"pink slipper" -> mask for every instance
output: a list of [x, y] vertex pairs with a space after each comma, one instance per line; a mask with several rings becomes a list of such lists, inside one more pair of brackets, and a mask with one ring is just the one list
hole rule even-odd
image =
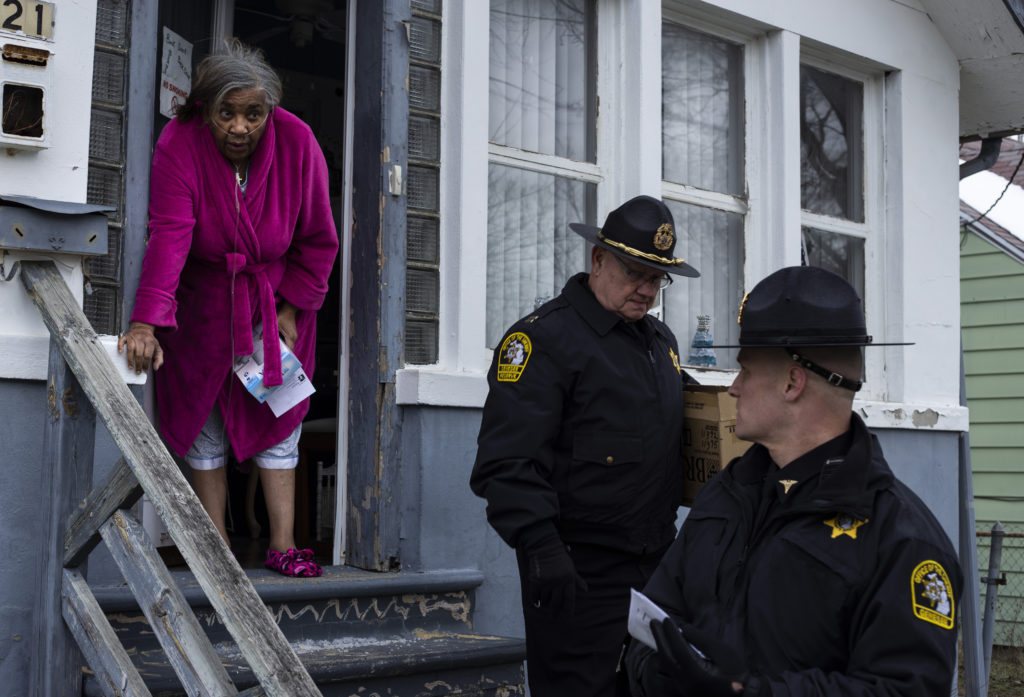
[[290, 547], [284, 554], [268, 548], [265, 564], [266, 568], [277, 572], [285, 576], [294, 577], [317, 577], [322, 575], [322, 569], [313, 559], [313, 552], [309, 549], [299, 551]]

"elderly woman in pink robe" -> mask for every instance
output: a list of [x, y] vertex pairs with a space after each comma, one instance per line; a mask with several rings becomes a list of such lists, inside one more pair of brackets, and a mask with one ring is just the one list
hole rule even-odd
[[[259, 53], [233, 40], [224, 53], [209, 56], [198, 66], [194, 89], [159, 136], [152, 165], [148, 241], [130, 327], [118, 343], [130, 366], [140, 373], [153, 366], [161, 432], [169, 447], [190, 464], [193, 488], [223, 538], [229, 543], [225, 522], [227, 494], [226, 462], [228, 444], [239, 462], [252, 458], [260, 471], [271, 530], [265, 566], [288, 576], [318, 576], [322, 572], [310, 550], [297, 550], [294, 538], [294, 496], [299, 432], [310, 403], [307, 398], [279, 416], [247, 390], [232, 368], [236, 359], [263, 349], [265, 387], [282, 384], [280, 338], [295, 354], [307, 375], [314, 373], [315, 315], [325, 298], [328, 279], [339, 249], [329, 199], [326, 161], [308, 125], [280, 107], [281, 81]], [[262, 338], [253, 336], [262, 324]]]

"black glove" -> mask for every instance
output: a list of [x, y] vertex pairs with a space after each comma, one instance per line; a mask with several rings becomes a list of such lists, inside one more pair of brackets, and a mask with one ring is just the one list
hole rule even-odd
[[578, 574], [565, 546], [552, 522], [546, 521], [528, 528], [519, 536], [518, 545], [526, 560], [526, 576], [524, 580], [527, 591], [527, 601], [537, 608], [543, 608], [554, 614], [574, 614], [576, 590], [587, 591], [587, 584]]
[[[670, 617], [662, 621], [651, 620], [650, 627], [657, 646], [657, 653], [648, 659], [654, 663], [644, 686], [648, 695], [660, 694], [684, 697], [755, 697], [761, 694], [761, 682], [745, 670], [739, 657], [730, 647], [687, 624], [682, 630]], [[734, 682], [743, 684], [742, 692], [737, 692], [733, 687]]]

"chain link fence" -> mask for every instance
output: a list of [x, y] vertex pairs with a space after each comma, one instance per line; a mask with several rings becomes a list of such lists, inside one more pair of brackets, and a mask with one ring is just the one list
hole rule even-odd
[[[993, 646], [1003, 646], [1024, 647], [1024, 525], [1004, 525], [1000, 567], [993, 570], [997, 583], [997, 597], [993, 638]], [[989, 576], [990, 553], [992, 541], [992, 523], [980, 523], [976, 525], [978, 570], [981, 580], [979, 601], [984, 612], [987, 587], [986, 580]]]

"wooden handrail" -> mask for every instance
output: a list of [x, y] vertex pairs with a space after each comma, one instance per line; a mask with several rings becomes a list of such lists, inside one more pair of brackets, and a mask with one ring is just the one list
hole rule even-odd
[[[149, 420], [99, 343], [98, 338], [52, 261], [21, 261], [21, 279], [69, 367], [131, 469], [210, 602], [223, 621], [268, 697], [318, 697], [319, 691], [227, 547]], [[97, 493], [89, 499], [103, 500]]]

